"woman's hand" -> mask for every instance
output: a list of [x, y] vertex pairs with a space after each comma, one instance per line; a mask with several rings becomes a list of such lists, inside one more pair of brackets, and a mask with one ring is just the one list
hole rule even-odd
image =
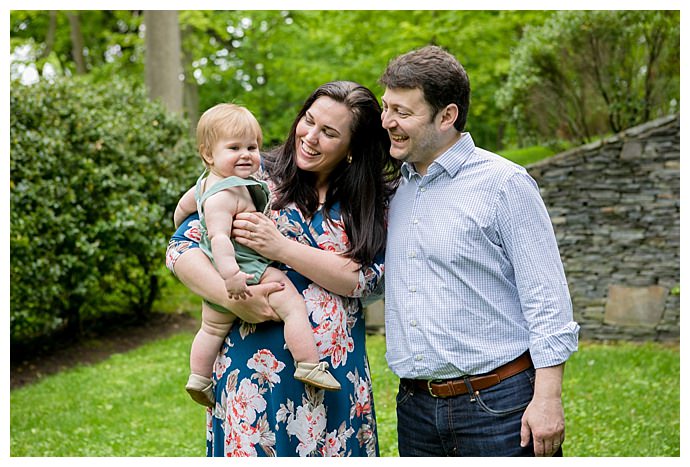
[[254, 250], [261, 255], [271, 260], [285, 264], [323, 288], [338, 295], [351, 296], [359, 282], [359, 275], [360, 265], [340, 253], [300, 243], [283, 236], [271, 219], [260, 213], [238, 213], [235, 217], [233, 222], [232, 235], [238, 243]]
[[286, 284], [278, 282], [268, 282], [249, 286], [252, 296], [243, 300], [233, 300], [229, 298], [224, 281], [207, 256], [198, 248], [192, 248], [181, 254], [175, 263], [175, 273], [182, 283], [196, 294], [211, 302], [230, 310], [241, 319], [249, 323], [258, 323], [268, 321], [280, 321], [280, 318], [269, 304], [268, 297], [272, 293], [284, 290]]
[[278, 282], [267, 282], [267, 283], [250, 286], [251, 294], [248, 298], [241, 300], [233, 300], [227, 306], [234, 314], [247, 323], [259, 323], [267, 321], [281, 321], [281, 319], [269, 304], [268, 297], [271, 293], [284, 290], [285, 284]]
[[284, 249], [285, 242], [289, 240], [281, 234], [272, 220], [259, 212], [252, 213], [239, 213], [235, 216], [232, 227], [232, 234], [235, 240], [240, 244], [250, 248], [266, 258], [271, 260], [283, 262], [280, 257], [281, 253]]

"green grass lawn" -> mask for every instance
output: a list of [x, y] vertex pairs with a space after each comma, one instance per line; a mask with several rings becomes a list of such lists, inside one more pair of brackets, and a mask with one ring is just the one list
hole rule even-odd
[[533, 146], [531, 147], [513, 149], [506, 149], [498, 151], [500, 155], [520, 165], [525, 166], [539, 161], [552, 156], [560, 151], [541, 146]]
[[[45, 378], [36, 384], [10, 391], [10, 456], [203, 456], [205, 448], [205, 411], [189, 399], [183, 387], [186, 380], [191, 333], [180, 333], [172, 337], [151, 343], [124, 354], [117, 354], [98, 364], [76, 368]], [[629, 344], [607, 345], [583, 344], [567, 365], [564, 386], [564, 397], [567, 431], [565, 456], [680, 456], [680, 356], [679, 349], [650, 344], [640, 345]], [[369, 336], [368, 343], [374, 388], [381, 456], [397, 456], [395, 402], [397, 379], [387, 368], [384, 357], [385, 345], [383, 336]]]
[[183, 389], [188, 375], [188, 353], [193, 334], [181, 333], [169, 338], [154, 342], [124, 354], [116, 354], [104, 361], [92, 366], [83, 366], [45, 378], [37, 384], [10, 392], [10, 456], [203, 456], [205, 452], [205, 411], [191, 400]]
[[564, 383], [564, 406], [566, 415], [567, 443], [566, 455], [577, 456], [680, 456], [680, 353], [678, 348], [669, 348], [651, 344], [585, 345], [567, 362]]

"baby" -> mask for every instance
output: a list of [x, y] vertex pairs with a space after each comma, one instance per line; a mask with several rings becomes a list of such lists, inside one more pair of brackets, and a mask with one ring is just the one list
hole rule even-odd
[[[206, 253], [224, 280], [230, 298], [243, 299], [251, 295], [248, 285], [263, 282], [282, 282], [286, 284], [285, 289], [268, 295], [269, 304], [284, 323], [284, 333], [286, 344], [296, 363], [295, 379], [326, 390], [339, 390], [341, 386], [328, 370], [328, 362], [320, 362], [304, 300], [282, 271], [270, 265], [271, 261], [252, 250], [234, 242], [231, 237], [232, 222], [236, 213], [262, 211], [268, 208], [269, 192], [267, 184], [250, 176], [259, 169], [262, 137], [260, 125], [248, 109], [234, 104], [218, 104], [205, 112], [200, 118], [197, 129], [198, 150], [206, 168], [194, 186], [184, 194], [178, 203], [174, 216], [175, 226], [179, 226], [185, 218], [194, 212], [198, 212], [201, 226], [200, 248]], [[236, 317], [232, 312], [214, 304], [204, 301], [202, 305], [202, 324], [192, 343], [190, 358], [191, 373], [185, 389], [196, 402], [211, 407], [215, 405], [212, 376], [214, 361], [222, 343]]]

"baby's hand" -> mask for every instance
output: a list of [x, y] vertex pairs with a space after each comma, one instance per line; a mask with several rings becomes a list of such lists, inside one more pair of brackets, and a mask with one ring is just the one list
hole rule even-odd
[[252, 274], [247, 274], [238, 270], [235, 274], [230, 277], [225, 279], [225, 284], [229, 299], [238, 300], [253, 296], [247, 285], [247, 280], [253, 279], [254, 275]]

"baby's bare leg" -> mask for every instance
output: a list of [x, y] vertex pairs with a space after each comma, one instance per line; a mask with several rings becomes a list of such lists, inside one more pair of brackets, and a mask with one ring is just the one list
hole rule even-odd
[[280, 281], [285, 282], [286, 286], [284, 290], [269, 295], [269, 303], [285, 324], [284, 334], [287, 345], [295, 361], [300, 362], [317, 363], [319, 359], [311, 324], [309, 320], [303, 296], [299, 293], [291, 282], [285, 277], [284, 273], [274, 267], [268, 267], [262, 276], [261, 282]]
[[193, 341], [190, 354], [190, 365], [191, 373], [210, 378], [212, 374], [214, 361], [225, 338], [233, 322], [237, 318], [231, 313], [222, 313], [213, 309], [205, 302], [202, 303], [202, 324]]

